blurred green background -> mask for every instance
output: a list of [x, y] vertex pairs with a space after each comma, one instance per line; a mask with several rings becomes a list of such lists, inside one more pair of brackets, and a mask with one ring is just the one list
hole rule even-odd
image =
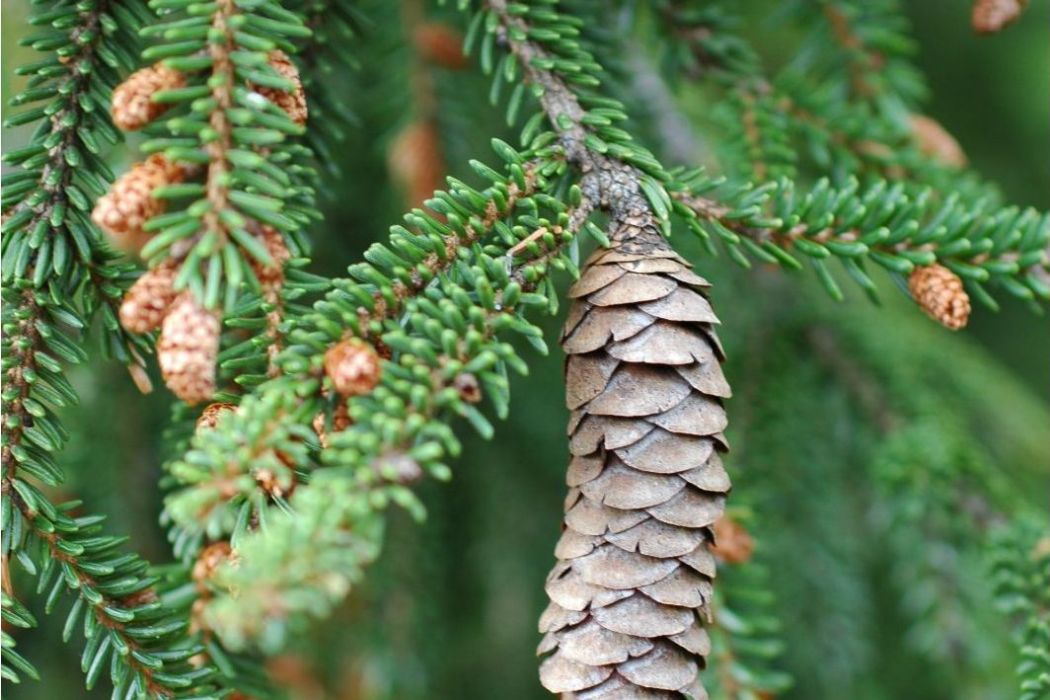
[[[822, 357], [814, 340], [830, 328], [853, 361], [896, 402], [895, 392], [929, 397], [914, 408], [907, 397], [894, 404], [978, 441], [1020, 497], [1045, 501], [1050, 471], [1050, 323], [1009, 300], [998, 315], [979, 308], [961, 338], [935, 327], [887, 284], [885, 308], [876, 309], [855, 291], [842, 306], [829, 302], [809, 279], [786, 280], [777, 270], [739, 271], [722, 258], [704, 258], [683, 233], [680, 246], [715, 283], [714, 302], [723, 320], [735, 398], [730, 402], [731, 474], [758, 514], [760, 551], [771, 569], [787, 648], [783, 662], [798, 682], [785, 698], [924, 699], [1011, 698], [1011, 662], [1003, 628], [988, 607], [967, 607], [984, 595], [981, 570], [962, 552], [948, 554], [964, 574], [956, 591], [918, 591], [924, 582], [899, 569], [901, 548], [885, 539], [878, 496], [870, 480], [882, 438], [834, 362]], [[566, 450], [559, 354], [539, 358], [529, 350], [531, 376], [514, 382], [512, 415], [489, 444], [470, 437], [452, 483], [422, 486], [430, 518], [422, 527], [393, 512], [385, 554], [346, 606], [273, 667], [297, 698], [347, 700], [389, 698], [542, 698], [534, 664], [535, 620], [547, 601], [542, 589], [560, 524]], [[958, 0], [915, 0], [905, 3], [922, 50], [917, 59], [933, 91], [928, 110], [958, 138], [976, 170], [1001, 185], [1008, 201], [1050, 208], [1050, 40], [1050, 3], [1034, 2], [1020, 24], [995, 37], [976, 37], [970, 28], [968, 3]], [[159, 524], [162, 437], [171, 398], [163, 391], [140, 397], [121, 367], [95, 363], [74, 372], [82, 404], [65, 415], [74, 436], [62, 459], [70, 476], [68, 494], [84, 499], [90, 511], [110, 514], [110, 527], [155, 563], [170, 556]], [[365, 2], [377, 25], [360, 39], [361, 70], [329, 81], [354, 107], [358, 122], [344, 151], [343, 178], [330, 183], [339, 196], [324, 202], [328, 221], [315, 232], [317, 271], [336, 275], [405, 210], [405, 192], [391, 181], [386, 151], [401, 128], [415, 119], [408, 83], [409, 59], [399, 32], [397, 3]], [[463, 176], [468, 157], [487, 157], [489, 136], [512, 138], [498, 112], [486, 106], [487, 82], [473, 71], [434, 70], [441, 138], [449, 172]], [[76, 647], [59, 642], [58, 615], [17, 641], [46, 679], [6, 689], [12, 699], [103, 697], [83, 690]], [[26, 33], [27, 2], [3, 0], [3, 93], [7, 100], [21, 85], [13, 69], [31, 57], [16, 41]], [[795, 35], [759, 21], [775, 3], [755, 2], [748, 9], [771, 63], [790, 53]], [[941, 612], [917, 614], [909, 599], [931, 594]], [[26, 133], [4, 132], [4, 150], [19, 147]], [[38, 610], [26, 580], [16, 576], [16, 589]], [[910, 543], [921, 558], [929, 555], [920, 538]], [[961, 649], [941, 643], [959, 634]], [[132, 156], [116, 152], [118, 166]], [[551, 340], [559, 323], [548, 322]]]

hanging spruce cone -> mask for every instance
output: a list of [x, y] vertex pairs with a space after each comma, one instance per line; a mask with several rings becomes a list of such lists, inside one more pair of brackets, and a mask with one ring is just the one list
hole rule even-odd
[[166, 201], [153, 197], [153, 190], [158, 187], [181, 182], [184, 174], [181, 167], [169, 161], [159, 154], [153, 154], [145, 161], [136, 164], [116, 181], [108, 192], [97, 200], [91, 219], [108, 235], [114, 246], [126, 253], [137, 254], [149, 239], [150, 235], [143, 231], [144, 224], [151, 218], [165, 211]]
[[176, 296], [173, 285], [178, 271], [178, 265], [170, 259], [160, 265], [145, 272], [126, 292], [119, 310], [119, 318], [122, 326], [131, 333], [146, 333], [160, 327], [164, 318]]
[[134, 72], [114, 90], [111, 106], [111, 115], [116, 126], [125, 131], [132, 131], [140, 129], [152, 122], [169, 108], [170, 104], [153, 102], [152, 97], [157, 91], [178, 88], [185, 85], [185, 79], [182, 73], [158, 63]]
[[157, 344], [158, 361], [166, 384], [176, 396], [190, 404], [195, 404], [210, 399], [215, 392], [215, 366], [219, 347], [221, 324], [218, 314], [203, 307], [190, 292], [183, 292], [172, 305], [162, 324], [162, 329]]
[[1027, 0], [975, 0], [972, 9], [971, 21], [973, 27], [978, 33], [989, 34], [998, 32], [1018, 19], [1027, 4]]
[[289, 91], [266, 86], [255, 86], [255, 90], [283, 110], [298, 125], [304, 125], [308, 117], [308, 108], [298, 69], [285, 52], [278, 49], [270, 52], [269, 57], [270, 66], [282, 77], [294, 83], [296, 87]]
[[909, 278], [908, 285], [912, 296], [927, 315], [951, 330], [958, 330], [966, 326], [971, 310], [971, 303], [961, 280], [954, 272], [939, 264], [915, 267]]
[[573, 698], [706, 698], [697, 675], [711, 646], [703, 624], [708, 618], [715, 564], [711, 551], [712, 527], [722, 513], [730, 483], [719, 454], [728, 449], [722, 432], [727, 422], [722, 400], [731, 394], [720, 367], [722, 351], [712, 325], [718, 322], [702, 291], [707, 285], [643, 218], [626, 220], [613, 235], [613, 247], [593, 254], [570, 294], [574, 301], [563, 332], [571, 456], [563, 533], [554, 552], [559, 560], [547, 580], [546, 590], [552, 601], [540, 619], [541, 680], [549, 691]]

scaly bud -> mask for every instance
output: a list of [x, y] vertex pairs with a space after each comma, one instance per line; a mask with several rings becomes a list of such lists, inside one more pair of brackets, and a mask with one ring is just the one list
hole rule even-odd
[[269, 63], [280, 76], [294, 83], [295, 87], [290, 91], [264, 86], [254, 86], [255, 90], [283, 110], [297, 125], [304, 125], [308, 117], [308, 108], [298, 69], [290, 59], [286, 53], [278, 49], [270, 52], [269, 57]]
[[137, 254], [150, 237], [143, 229], [144, 224], [152, 217], [164, 212], [166, 201], [153, 197], [153, 190], [158, 187], [183, 181], [183, 171], [181, 167], [169, 161], [159, 154], [153, 154], [145, 161], [136, 164], [113, 184], [109, 192], [99, 198], [92, 213], [92, 219], [109, 237], [115, 247], [128, 254]]
[[152, 97], [157, 91], [182, 87], [186, 83], [182, 73], [167, 67], [160, 62], [133, 73], [115, 89], [112, 97], [111, 114], [115, 125], [123, 131], [135, 131], [149, 124], [169, 108], [169, 104], [153, 102]]
[[219, 314], [203, 307], [190, 292], [183, 292], [175, 301], [163, 322], [157, 345], [158, 359], [165, 382], [175, 395], [190, 404], [195, 404], [209, 399], [215, 392], [215, 365], [219, 347], [221, 324]]
[[326, 352], [324, 358], [324, 369], [336, 392], [344, 396], [354, 396], [368, 393], [378, 384], [381, 374], [380, 358], [375, 349], [360, 339], [349, 339], [337, 343]]
[[909, 276], [908, 287], [913, 297], [926, 314], [951, 330], [959, 330], [967, 324], [971, 309], [971, 303], [960, 278], [950, 270], [939, 264], [916, 267]]

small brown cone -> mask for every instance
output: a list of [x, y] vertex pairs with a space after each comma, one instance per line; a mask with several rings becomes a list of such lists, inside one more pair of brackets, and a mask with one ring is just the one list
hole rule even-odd
[[168, 260], [160, 265], [145, 272], [126, 292], [119, 310], [119, 318], [122, 326], [131, 333], [146, 333], [160, 327], [164, 318], [176, 296], [173, 285], [177, 274], [177, 264]]
[[420, 25], [413, 31], [413, 40], [418, 51], [425, 59], [436, 65], [452, 70], [460, 70], [466, 67], [467, 59], [462, 49], [463, 37], [459, 32], [446, 24], [434, 22]]
[[910, 119], [912, 136], [919, 150], [941, 164], [951, 167], [964, 167], [967, 163], [966, 155], [957, 141], [939, 122], [925, 115], [913, 114]]
[[280, 108], [298, 125], [304, 125], [308, 117], [308, 108], [298, 69], [285, 52], [277, 49], [270, 52], [269, 57], [269, 63], [279, 75], [295, 84], [294, 89], [288, 91], [266, 86], [254, 86], [255, 90]]
[[115, 125], [123, 131], [134, 131], [146, 126], [168, 109], [171, 105], [153, 102], [152, 97], [157, 91], [181, 87], [186, 83], [182, 73], [167, 67], [160, 62], [141, 69], [132, 74], [113, 91], [111, 114]]
[[434, 192], [443, 186], [443, 180], [446, 170], [438, 130], [431, 121], [424, 120], [411, 123], [400, 132], [391, 145], [387, 155], [388, 168], [393, 178], [405, 191], [410, 205], [419, 205], [432, 196]]
[[113, 184], [109, 192], [98, 199], [92, 213], [92, 219], [108, 236], [115, 247], [128, 254], [137, 254], [151, 236], [142, 230], [147, 220], [165, 211], [166, 201], [152, 197], [153, 190], [158, 187], [183, 181], [183, 171], [181, 167], [172, 163], [159, 154], [153, 154], [145, 161], [136, 164]]
[[165, 382], [175, 395], [190, 404], [196, 404], [209, 399], [215, 392], [215, 365], [219, 347], [221, 324], [218, 314], [201, 306], [191, 292], [183, 292], [175, 301], [163, 322], [157, 345], [158, 360]]
[[1027, 0], [975, 0], [972, 9], [971, 21], [973, 27], [978, 33], [985, 34], [997, 33], [1018, 19], [1027, 4]]
[[336, 392], [344, 396], [354, 396], [368, 393], [378, 384], [381, 376], [381, 366], [380, 357], [373, 347], [359, 339], [349, 339], [340, 342], [328, 349], [324, 357], [324, 369]]
[[958, 330], [966, 326], [971, 310], [971, 303], [960, 278], [950, 270], [939, 264], [915, 267], [908, 280], [908, 287], [913, 297], [926, 314], [951, 330]]
[[272, 264], [265, 265], [253, 260], [252, 268], [264, 291], [270, 291], [279, 290], [284, 282], [284, 267], [291, 255], [282, 235], [279, 231], [269, 226], [262, 226], [258, 235], [272, 260]]
[[716, 560], [709, 548], [731, 484], [720, 457], [725, 450], [726, 413], [721, 401], [731, 393], [721, 370], [722, 351], [714, 328], [718, 321], [705, 295], [706, 282], [689, 269], [689, 264], [667, 246], [651, 214], [626, 215], [611, 231], [612, 246], [592, 254], [568, 295], [574, 300], [563, 330], [571, 460], [566, 475], [568, 490], [562, 534], [554, 550], [558, 560], [547, 579], [546, 590], [551, 601], [540, 620], [540, 680], [548, 690], [565, 698], [707, 698], [698, 676], [711, 647], [705, 625], [709, 620]]

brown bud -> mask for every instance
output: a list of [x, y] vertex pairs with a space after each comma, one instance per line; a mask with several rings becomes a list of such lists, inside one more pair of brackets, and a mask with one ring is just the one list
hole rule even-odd
[[1018, 19], [1027, 4], [1027, 0], [975, 0], [972, 9], [971, 21], [973, 27], [978, 33], [989, 34], [998, 32]]
[[420, 204], [432, 196], [434, 192], [443, 186], [445, 167], [438, 131], [435, 125], [429, 121], [417, 121], [409, 124], [399, 133], [389, 148], [387, 159], [391, 175], [405, 191], [410, 204], [416, 205]]
[[158, 361], [166, 384], [179, 398], [192, 405], [211, 398], [215, 391], [215, 365], [219, 347], [221, 324], [219, 314], [203, 307], [190, 292], [184, 292], [176, 299], [164, 320], [157, 346]]
[[[349, 427], [353, 422], [349, 415], [348, 408], [345, 401], [340, 401], [332, 413], [330, 430], [335, 434], [342, 431]], [[322, 448], [327, 448], [329, 445], [329, 437], [326, 412], [322, 411], [315, 416], [312, 425], [314, 430], [317, 435]]]
[[915, 267], [908, 280], [908, 287], [913, 297], [926, 314], [951, 330], [959, 330], [967, 324], [971, 309], [971, 303], [960, 278], [954, 273], [940, 264]]
[[715, 543], [711, 550], [713, 554], [730, 564], [744, 563], [750, 559], [754, 550], [754, 541], [745, 528], [738, 522], [728, 516], [723, 516], [716, 521], [713, 526], [713, 532]]
[[237, 407], [235, 404], [223, 402], [215, 402], [206, 406], [198, 418], [196, 422], [195, 428], [197, 432], [204, 430], [214, 429], [222, 415], [229, 412], [235, 411]]
[[169, 161], [159, 154], [153, 154], [145, 161], [136, 164], [113, 184], [109, 192], [98, 199], [92, 213], [92, 219], [109, 237], [115, 247], [128, 254], [137, 254], [151, 237], [142, 229], [148, 219], [164, 212], [166, 201], [152, 197], [153, 190], [158, 187], [183, 181], [183, 171], [181, 167]]
[[194, 582], [200, 587], [209, 579], [222, 564], [235, 557], [232, 547], [228, 541], [217, 541], [207, 546], [200, 552], [191, 572], [191, 576]]
[[461, 399], [468, 403], [478, 403], [482, 397], [481, 389], [477, 379], [472, 373], [463, 373], [456, 376], [453, 382], [453, 386], [457, 391]]
[[418, 51], [425, 59], [439, 66], [453, 70], [462, 70], [467, 64], [467, 59], [462, 49], [463, 37], [458, 31], [445, 24], [436, 22], [421, 25], [416, 28], [413, 34], [413, 40]]
[[308, 108], [298, 69], [285, 52], [277, 49], [270, 52], [269, 57], [269, 64], [282, 77], [296, 84], [292, 90], [288, 91], [266, 86], [253, 86], [254, 90], [272, 102], [281, 109], [298, 125], [304, 125], [308, 117]]
[[137, 130], [147, 125], [168, 109], [170, 105], [151, 101], [153, 96], [157, 91], [181, 87], [186, 83], [182, 73], [167, 67], [160, 62], [133, 73], [115, 89], [112, 97], [111, 114], [115, 125], [122, 130], [127, 131]]
[[951, 167], [962, 167], [966, 165], [967, 161], [965, 154], [957, 141], [939, 122], [925, 115], [913, 114], [910, 119], [912, 137], [920, 151], [941, 164]]
[[119, 310], [119, 318], [122, 326], [131, 333], [145, 333], [159, 328], [163, 320], [176, 296], [173, 284], [178, 271], [175, 263], [169, 260], [145, 272], [128, 290], [125, 294]]
[[379, 382], [381, 374], [381, 365], [379, 356], [371, 346], [359, 339], [349, 339], [340, 342], [333, 346], [325, 353], [324, 360], [325, 371], [336, 392], [344, 396], [352, 396], [365, 394], [371, 391]]
[[272, 259], [273, 263], [269, 265], [263, 265], [256, 261], [252, 261], [252, 268], [257, 278], [264, 289], [279, 289], [284, 283], [284, 266], [291, 257], [290, 252], [281, 233], [277, 230], [269, 226], [262, 226], [259, 231], [258, 236]]

